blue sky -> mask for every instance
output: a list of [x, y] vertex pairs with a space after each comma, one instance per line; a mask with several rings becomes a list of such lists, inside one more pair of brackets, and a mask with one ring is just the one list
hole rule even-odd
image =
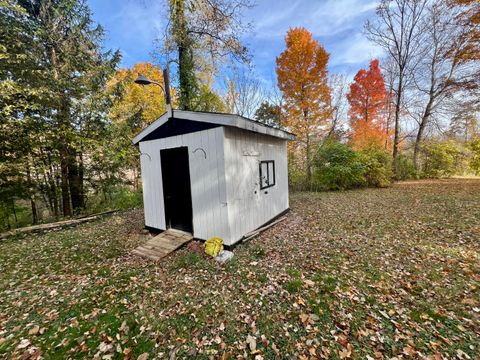
[[[347, 74], [350, 78], [362, 67], [367, 66], [370, 59], [381, 55], [381, 51], [367, 40], [362, 32], [364, 21], [374, 15], [378, 0], [257, 0], [255, 8], [245, 11], [245, 20], [253, 25], [252, 32], [245, 36], [244, 41], [251, 50], [255, 71], [266, 83], [275, 82], [275, 59], [284, 48], [284, 35], [290, 27], [302, 26], [311, 31], [331, 55], [329, 67], [331, 72]], [[155, 47], [154, 42], [165, 29], [166, 0], [88, 0], [94, 19], [106, 29], [106, 48], [120, 49], [123, 56], [121, 67], [131, 67], [135, 62], [152, 61], [151, 54]]]

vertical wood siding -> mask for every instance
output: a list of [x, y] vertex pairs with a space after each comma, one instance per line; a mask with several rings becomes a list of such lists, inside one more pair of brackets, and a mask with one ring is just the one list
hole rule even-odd
[[[212, 237], [221, 237], [227, 245], [232, 245], [249, 232], [258, 228], [285, 210], [289, 207], [288, 196], [287, 141], [269, 136], [235, 128], [220, 127], [209, 130], [150, 141], [140, 142], [142, 180], [146, 225], [152, 227], [165, 230], [165, 223], [160, 150], [183, 146], [188, 146], [192, 199], [194, 237], [206, 240]], [[274, 160], [276, 185], [260, 191], [259, 163], [264, 160]]]
[[184, 146], [188, 146], [190, 176], [191, 184], [194, 236], [201, 239], [207, 239], [211, 237], [230, 238], [227, 208], [226, 190], [224, 166], [224, 130], [221, 126], [213, 129], [156, 140], [147, 141], [139, 143], [141, 155], [141, 166], [145, 216], [145, 222], [147, 226], [165, 230], [165, 222], [162, 179], [160, 155], [160, 150]]
[[[233, 128], [225, 128], [225, 171], [228, 208], [228, 220], [230, 227], [230, 236], [225, 243], [232, 244], [238, 241], [247, 233], [256, 229], [289, 208], [288, 195], [287, 141], [269, 136]], [[275, 176], [276, 182], [275, 186], [260, 191], [259, 162], [266, 160], [275, 160]]]

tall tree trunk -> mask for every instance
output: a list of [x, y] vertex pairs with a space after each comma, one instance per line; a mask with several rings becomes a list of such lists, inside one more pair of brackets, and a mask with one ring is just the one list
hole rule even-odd
[[55, 182], [56, 181], [52, 178], [53, 179], [49, 179], [49, 184], [48, 182], [49, 188], [48, 197], [51, 208], [51, 216], [54, 216], [57, 221], [59, 213], [58, 205], [57, 190]]
[[400, 109], [398, 105], [397, 104], [395, 111], [395, 115], [394, 134], [393, 155], [393, 160], [395, 164], [396, 162], [398, 157], [399, 137], [400, 129], [399, 125], [400, 113]]
[[306, 175], [307, 185], [310, 189], [311, 185], [312, 172], [311, 167], [311, 142], [309, 134], [307, 134], [306, 143]]
[[179, 74], [180, 96], [180, 107], [185, 110], [193, 110], [193, 101], [195, 96], [196, 86], [196, 81], [194, 71], [193, 59], [193, 55], [190, 42], [186, 38], [179, 47], [178, 51], [179, 61]]
[[421, 144], [423, 137], [424, 132], [430, 118], [431, 114], [432, 106], [433, 106], [434, 98], [432, 93], [430, 93], [430, 97], [421, 120], [418, 130], [415, 142], [414, 151], [414, 162], [415, 170], [419, 171], [419, 156]]
[[69, 181], [68, 158], [68, 152], [65, 146], [62, 146], [61, 157], [61, 181], [62, 203], [63, 217], [68, 217], [72, 215], [71, 207], [70, 202]]
[[78, 165], [75, 160], [74, 156], [69, 156], [68, 167], [69, 189], [71, 198], [73, 213], [78, 214], [82, 207], [81, 204], [80, 186], [80, 182], [78, 170]]
[[394, 137], [393, 150], [393, 161], [395, 172], [397, 172], [397, 160], [399, 151], [400, 133], [400, 118], [401, 102], [403, 90], [403, 74], [402, 70], [400, 70], [398, 87], [397, 88], [395, 111]]
[[178, 47], [179, 72], [180, 97], [179, 107], [185, 110], [189, 110], [189, 101], [188, 84], [188, 80], [185, 71], [186, 58], [183, 43], [181, 43]]
[[76, 158], [72, 153], [75, 151], [71, 148], [69, 152], [70, 154], [68, 164], [69, 188], [71, 198], [72, 206], [74, 214], [78, 214], [85, 208], [85, 204], [83, 190], [83, 165], [81, 159], [81, 157], [79, 162]]
[[45, 152], [41, 146], [40, 149], [41, 159], [44, 165], [43, 172], [42, 170], [44, 187], [47, 190], [43, 192], [43, 197], [46, 198], [45, 203], [48, 203], [49, 205], [50, 216], [54, 216], [57, 221], [58, 219], [58, 212], [57, 193], [55, 181], [55, 173], [52, 164], [50, 151]]
[[60, 174], [57, 168], [54, 174], [55, 174], [54, 181], [53, 197], [54, 201], [55, 213], [55, 218], [59, 220], [60, 214], [60, 206], [58, 193], [58, 189], [61, 189], [61, 178]]
[[185, 7], [184, 0], [176, 0], [174, 3], [175, 8], [171, 10], [174, 11], [174, 28], [175, 40], [177, 44], [178, 50], [179, 77], [180, 93], [179, 105], [182, 110], [193, 110], [192, 107], [196, 89], [196, 80], [194, 70], [192, 43], [189, 36], [186, 24], [185, 13]]
[[387, 111], [386, 130], [385, 148], [387, 151], [389, 144], [390, 135], [390, 131], [392, 112], [392, 100], [391, 96], [393, 92], [393, 84], [390, 84], [389, 87], [388, 94]]
[[31, 165], [27, 164], [26, 174], [27, 176], [27, 180], [29, 188], [31, 209], [32, 221], [32, 225], [34, 225], [38, 223], [38, 217], [36, 204], [35, 195], [35, 191], [31, 177], [30, 166]]
[[307, 186], [310, 190], [311, 188], [311, 180], [312, 176], [311, 163], [311, 139], [310, 134], [309, 115], [309, 111], [307, 110], [303, 110], [303, 120], [305, 124], [306, 130], [307, 128], [306, 139], [306, 172], [306, 178]]
[[[59, 92], [57, 100], [58, 104], [57, 113], [57, 117], [59, 136], [60, 150], [59, 148], [60, 156], [61, 184], [63, 217], [68, 217], [72, 215], [70, 199], [69, 185], [68, 181], [69, 179], [68, 162], [69, 154], [68, 143], [66, 138], [69, 125], [69, 119], [68, 94], [65, 94], [62, 88], [56, 90]], [[56, 48], [52, 47], [50, 50], [50, 59], [52, 63], [53, 77], [57, 83], [59, 79]]]
[[43, 168], [42, 171], [42, 175], [40, 178], [38, 170], [35, 174], [35, 180], [37, 184], [41, 184], [40, 188], [44, 189], [44, 191], [40, 191], [41, 198], [44, 203], [46, 204], [51, 215], [53, 215], [53, 208], [52, 203], [50, 199], [49, 192], [49, 184], [47, 179], [45, 170]]
[[[57, 194], [55, 180], [51, 164], [48, 164], [49, 168], [49, 171], [43, 171], [43, 183], [46, 190], [43, 194], [44, 199], [45, 203], [48, 203], [49, 208], [50, 216], [55, 217], [56, 221], [58, 218], [58, 211]], [[45, 166], [46, 165], [44, 161]]]
[[70, 149], [67, 140], [66, 136], [68, 125], [68, 111], [66, 108], [66, 99], [62, 99], [61, 110], [59, 113], [60, 135], [60, 150], [61, 180], [62, 202], [63, 216], [68, 217], [72, 216], [72, 211], [70, 193], [69, 173], [70, 159]]
[[84, 210], [86, 206], [85, 204], [86, 200], [85, 197], [84, 178], [84, 165], [83, 154], [84, 153], [80, 152], [79, 157], [78, 167], [79, 179], [80, 190], [81, 208]]
[[38, 214], [36, 204], [35, 196], [33, 193], [30, 198], [31, 207], [32, 219], [32, 225], [36, 225], [38, 222]]

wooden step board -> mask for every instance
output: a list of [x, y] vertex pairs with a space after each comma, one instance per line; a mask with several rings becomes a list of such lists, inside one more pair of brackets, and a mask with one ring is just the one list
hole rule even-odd
[[170, 229], [165, 231], [146, 242], [145, 244], [138, 247], [131, 252], [137, 255], [151, 259], [156, 261], [168, 255], [186, 243], [193, 239], [193, 235], [177, 230]]

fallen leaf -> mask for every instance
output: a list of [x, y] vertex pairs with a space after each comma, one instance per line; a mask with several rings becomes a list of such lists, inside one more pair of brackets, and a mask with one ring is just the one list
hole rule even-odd
[[149, 354], [147, 353], [143, 353], [136, 359], [139, 360], [147, 360], [149, 356]]
[[248, 335], [246, 341], [246, 342], [249, 346], [251, 352], [255, 352], [256, 350], [256, 339], [250, 335]]
[[299, 316], [300, 319], [302, 323], [306, 324], [308, 322], [309, 316], [305, 313], [301, 313]]
[[41, 328], [37, 325], [33, 326], [29, 331], [28, 334], [31, 335], [37, 335], [39, 333], [40, 329]]
[[22, 339], [17, 347], [19, 348], [17, 349], [24, 349], [31, 345], [31, 342], [27, 339]]
[[313, 287], [315, 284], [315, 282], [311, 280], [307, 279], [306, 280], [305, 278], [304, 283], [307, 287]]
[[347, 347], [343, 349], [338, 352], [341, 359], [343, 359], [350, 358], [352, 353], [352, 347], [349, 343]]
[[461, 350], [459, 349], [457, 349], [456, 352], [458, 358], [463, 359], [471, 359], [471, 357], [467, 354]]

